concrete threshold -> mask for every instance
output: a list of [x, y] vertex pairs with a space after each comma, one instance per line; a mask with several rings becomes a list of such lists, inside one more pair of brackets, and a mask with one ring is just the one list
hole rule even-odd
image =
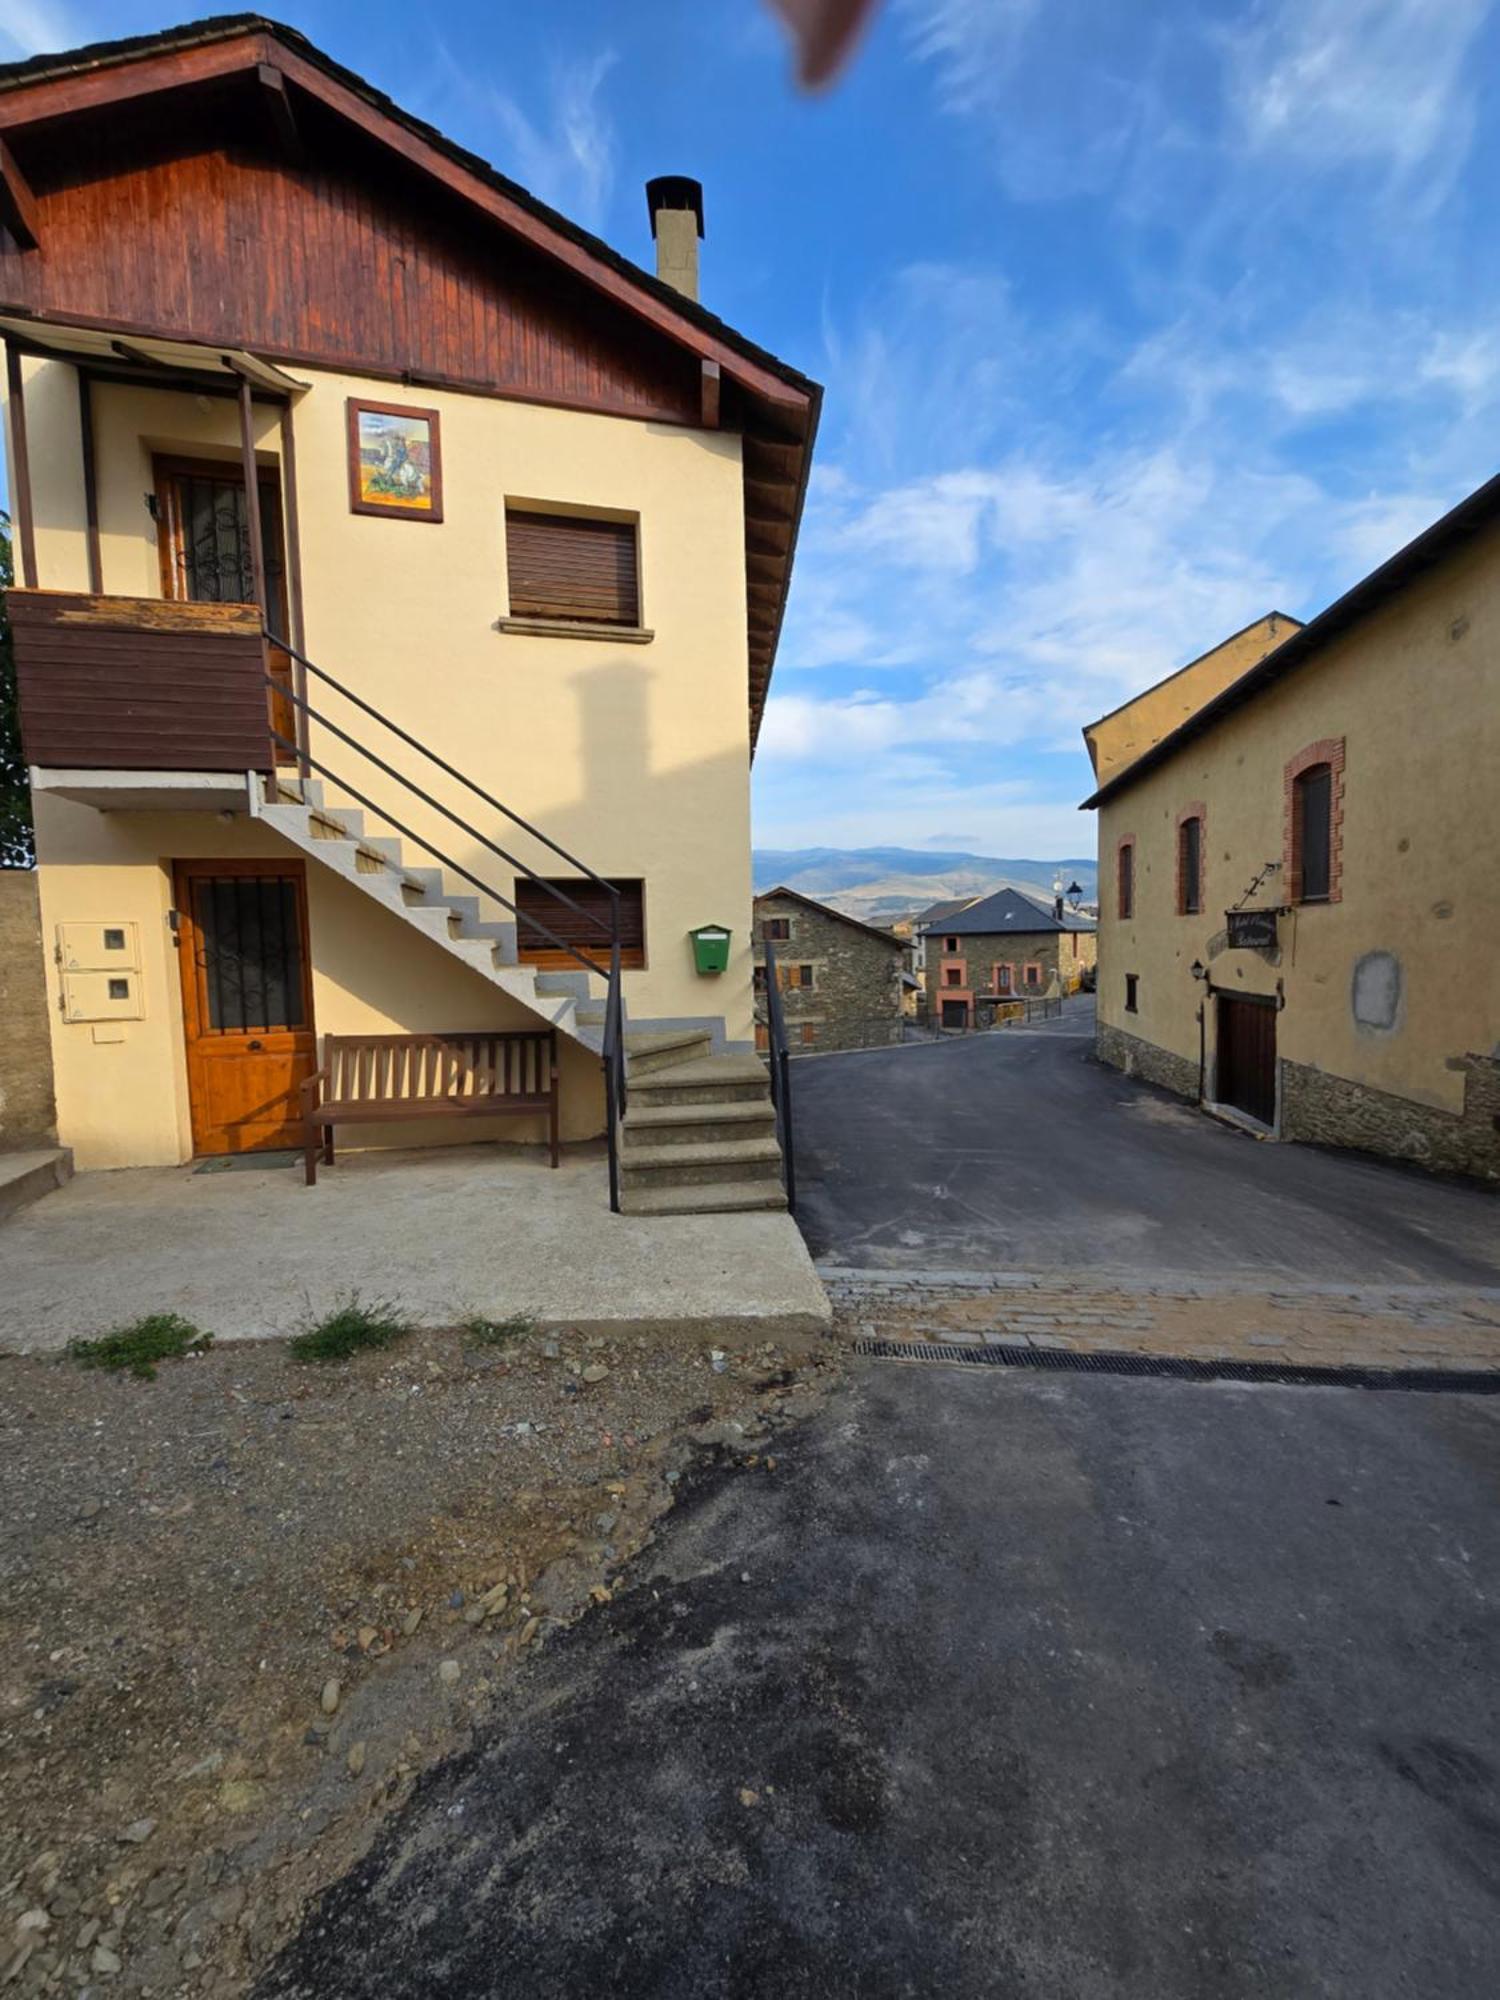
[[47, 1352], [159, 1311], [175, 1311], [222, 1340], [283, 1338], [352, 1293], [392, 1302], [414, 1327], [448, 1327], [475, 1316], [529, 1315], [545, 1326], [614, 1334], [649, 1328], [712, 1344], [815, 1341], [831, 1324], [831, 1308], [796, 1226], [784, 1212], [618, 1217], [608, 1211], [606, 1162], [600, 1147], [568, 1148], [560, 1169], [550, 1171], [539, 1148], [470, 1146], [347, 1154], [309, 1190], [298, 1167], [197, 1176], [190, 1168], [137, 1169], [83, 1174], [47, 1201], [13, 1218], [0, 1233], [0, 1352]]

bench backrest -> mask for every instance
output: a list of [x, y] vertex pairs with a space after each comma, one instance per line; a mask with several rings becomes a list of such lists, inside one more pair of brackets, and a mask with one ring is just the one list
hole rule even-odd
[[555, 1070], [555, 1035], [551, 1032], [480, 1032], [473, 1033], [324, 1036], [323, 1067], [327, 1072], [326, 1099], [347, 1103], [418, 1104], [426, 1102], [472, 1102], [480, 1099], [545, 1098], [552, 1089]]

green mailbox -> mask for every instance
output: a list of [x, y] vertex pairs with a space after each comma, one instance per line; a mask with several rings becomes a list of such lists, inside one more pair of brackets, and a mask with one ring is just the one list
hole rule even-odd
[[729, 929], [716, 925], [704, 925], [690, 931], [694, 952], [696, 969], [699, 974], [719, 974], [727, 969], [731, 933]]

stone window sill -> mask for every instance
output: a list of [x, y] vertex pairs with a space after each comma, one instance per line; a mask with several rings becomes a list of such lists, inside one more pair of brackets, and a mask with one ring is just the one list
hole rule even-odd
[[645, 644], [654, 640], [654, 629], [578, 620], [501, 617], [495, 625], [500, 633], [602, 641], [614, 643]]

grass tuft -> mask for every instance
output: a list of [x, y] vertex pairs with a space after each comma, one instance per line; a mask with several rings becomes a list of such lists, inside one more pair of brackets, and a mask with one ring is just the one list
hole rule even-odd
[[519, 1313], [500, 1319], [495, 1319], [480, 1315], [472, 1315], [461, 1322], [462, 1329], [467, 1337], [478, 1344], [491, 1347], [502, 1347], [527, 1336], [535, 1330], [537, 1322], [533, 1314]]
[[205, 1352], [213, 1342], [213, 1333], [202, 1331], [176, 1313], [164, 1312], [145, 1316], [98, 1338], [89, 1340], [76, 1339], [68, 1344], [67, 1354], [79, 1367], [129, 1373], [141, 1379], [156, 1379], [156, 1362]]
[[412, 1330], [401, 1317], [396, 1302], [387, 1300], [364, 1300], [357, 1289], [342, 1297], [322, 1319], [311, 1323], [289, 1340], [289, 1352], [297, 1361], [325, 1363], [341, 1360], [366, 1350], [383, 1348], [405, 1337]]

